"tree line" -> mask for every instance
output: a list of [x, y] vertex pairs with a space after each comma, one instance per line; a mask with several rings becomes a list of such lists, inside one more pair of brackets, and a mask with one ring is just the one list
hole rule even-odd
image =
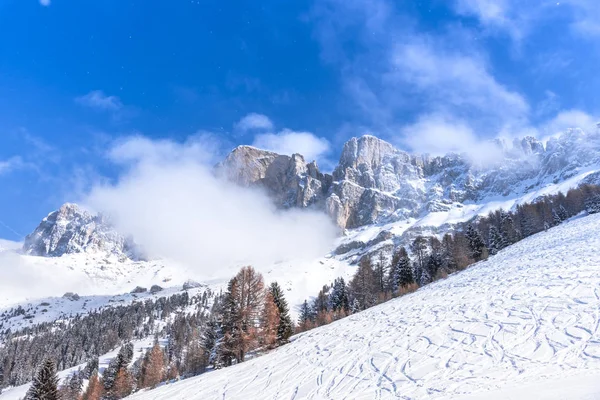
[[[198, 375], [210, 368], [218, 369], [242, 362], [251, 354], [256, 355], [286, 343], [294, 329], [282, 288], [275, 282], [265, 285], [262, 275], [251, 267], [244, 267], [229, 282], [225, 291], [214, 295], [209, 291], [192, 299], [186, 293], [98, 311], [86, 316], [78, 316], [65, 323], [43, 324], [13, 333], [5, 333], [7, 346], [2, 359], [2, 375], [7, 383], [28, 379], [34, 365], [39, 366], [27, 396], [27, 400], [80, 400], [114, 400], [122, 398], [141, 388], [153, 388], [163, 382]], [[154, 335], [154, 344], [142, 357], [134, 358], [134, 346], [130, 342], [123, 345], [107, 367], [100, 372], [98, 355], [106, 353], [121, 343]], [[86, 363], [84, 368], [73, 373], [61, 383], [57, 377], [56, 370]], [[87, 388], [83, 392], [83, 380], [89, 380]], [[26, 357], [24, 348], [30, 349], [32, 354]]]
[[342, 278], [337, 278], [332, 284], [324, 286], [312, 301], [305, 300], [300, 307], [300, 314], [297, 326], [297, 332], [308, 330], [328, 323], [413, 291], [434, 281], [445, 278], [450, 274], [465, 269], [470, 265], [497, 253], [506, 247], [532, 235], [548, 229], [584, 211], [590, 214], [600, 212], [600, 186], [592, 185], [582, 185], [578, 188], [569, 190], [566, 194], [560, 193], [550, 196], [543, 196], [530, 203], [517, 205], [514, 211], [498, 210], [490, 213], [485, 217], [479, 217], [458, 226], [454, 232], [443, 235], [441, 239], [434, 236], [427, 237], [420, 235], [413, 238], [409, 245], [396, 247], [390, 261], [381, 252], [378, 257], [362, 257], [354, 275], [348, 283]]

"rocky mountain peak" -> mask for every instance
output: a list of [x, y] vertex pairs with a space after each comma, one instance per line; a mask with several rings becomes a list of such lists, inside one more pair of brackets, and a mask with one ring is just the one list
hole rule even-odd
[[260, 181], [265, 177], [268, 168], [279, 155], [279, 154], [249, 146], [242, 145], [235, 148], [229, 154], [222, 162], [217, 165], [216, 170], [217, 174], [239, 185], [248, 186]]
[[344, 144], [338, 168], [342, 169], [349, 168], [358, 168], [361, 164], [371, 168], [375, 168], [382, 163], [385, 157], [395, 154], [399, 152], [393, 145], [383, 140], [371, 135], [365, 135], [358, 138], [354, 137], [349, 140]]
[[282, 208], [298, 207], [302, 208], [323, 202], [332, 180], [330, 175], [321, 174], [315, 161], [308, 163], [301, 154], [283, 155], [249, 146], [238, 146], [220, 163], [216, 167], [216, 175], [242, 186], [256, 186], [264, 189], [278, 206]]
[[115, 231], [107, 219], [101, 215], [95, 215], [72, 203], [66, 203], [43, 219], [39, 226], [29, 235], [25, 238], [23, 249], [24, 254], [51, 257], [59, 257], [65, 254], [96, 252], [102, 252], [115, 255], [122, 258], [127, 257], [134, 258], [134, 244]]

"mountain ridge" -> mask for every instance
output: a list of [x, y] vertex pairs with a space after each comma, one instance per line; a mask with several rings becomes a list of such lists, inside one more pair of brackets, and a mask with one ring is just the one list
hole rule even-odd
[[[264, 190], [279, 208], [313, 209], [326, 213], [341, 231], [412, 220], [432, 213], [449, 212], [492, 198], [506, 198], [522, 196], [541, 188], [576, 179], [574, 183], [600, 183], [600, 131], [586, 132], [580, 129], [571, 129], [545, 143], [531, 136], [513, 140], [511, 144], [501, 140], [492, 141], [503, 157], [485, 166], [471, 162], [466, 154], [450, 153], [440, 157], [408, 153], [373, 135], [366, 135], [349, 139], [343, 146], [339, 162], [331, 174], [320, 172], [316, 161], [307, 162], [301, 154], [284, 155], [250, 146], [242, 145], [233, 149], [214, 169], [216, 176], [244, 187], [257, 187]], [[95, 215], [74, 204], [66, 203], [60, 209], [49, 214], [33, 232], [26, 237], [23, 247], [24, 254], [55, 257], [65, 254], [100, 251], [117, 256], [122, 259], [143, 259], [134, 241], [115, 231], [108, 218], [100, 214]]]

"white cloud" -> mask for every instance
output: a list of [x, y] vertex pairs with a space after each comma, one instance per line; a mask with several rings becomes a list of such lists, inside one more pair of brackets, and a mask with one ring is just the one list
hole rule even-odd
[[237, 123], [235, 125], [235, 129], [244, 133], [249, 131], [260, 130], [258, 131], [273, 130], [273, 124], [271, 120], [266, 116], [262, 114], [254, 113], [250, 113], [244, 117]]
[[420, 36], [396, 46], [392, 54], [393, 73], [390, 73], [391, 81], [399, 85], [409, 85], [434, 102], [434, 108], [447, 108], [451, 107], [461, 112], [478, 111], [500, 120], [524, 118], [529, 111], [528, 103], [521, 95], [508, 89], [497, 81], [490, 73], [484, 60], [476, 54], [465, 54], [449, 49], [439, 40], [427, 37]]
[[597, 38], [600, 34], [600, 3], [596, 0], [571, 0], [564, 3], [573, 7], [573, 9], [574, 19], [573, 17], [572, 28], [578, 33], [587, 37]]
[[515, 12], [511, 0], [455, 0], [455, 11], [461, 15], [472, 16], [477, 18], [484, 27], [500, 32], [505, 32], [515, 40], [520, 41], [526, 35], [532, 16], [526, 7], [520, 7], [520, 12]]
[[116, 112], [123, 109], [124, 106], [120, 99], [116, 96], [110, 96], [106, 95], [103, 91], [99, 90], [94, 90], [82, 96], [75, 98], [76, 102], [84, 106], [100, 111], [105, 111]]
[[223, 157], [224, 149], [222, 141], [209, 132], [201, 131], [191, 136], [182, 144], [168, 139], [157, 139], [153, 140], [141, 135], [127, 137], [116, 141], [114, 145], [109, 151], [108, 156], [110, 160], [118, 164], [157, 163], [191, 162], [204, 164], [208, 165], [213, 164]]
[[540, 128], [542, 135], [546, 138], [558, 135], [567, 130], [573, 128], [579, 128], [588, 131], [592, 131], [596, 129], [600, 120], [600, 119], [580, 110], [574, 109], [559, 112], [557, 115], [548, 121]]
[[50, 6], [51, 2], [51, 0], [41, 0], [39, 1], [42, 6], [46, 6], [44, 7]]
[[526, 2], [519, 0], [455, 0], [454, 4], [457, 14], [475, 17], [484, 28], [493, 30], [497, 32], [505, 32], [516, 40], [521, 40], [529, 34], [535, 27], [538, 20], [549, 19], [557, 16], [562, 19], [566, 17], [570, 20], [570, 25], [574, 32], [587, 37], [597, 37], [600, 33], [600, 3], [596, 0], [573, 0], [538, 2]]
[[[324, 60], [339, 68], [343, 87], [347, 96], [344, 101], [354, 108], [348, 115], [356, 123], [395, 142], [405, 123], [407, 115], [422, 114], [423, 118], [432, 115], [453, 115], [479, 135], [489, 136], [502, 131], [519, 129], [527, 125], [531, 108], [523, 95], [496, 79], [485, 53], [473, 39], [473, 32], [456, 26], [446, 27], [437, 35], [416, 30], [417, 22], [395, 10], [396, 4], [389, 0], [376, 0], [369, 2], [354, 0], [319, 0], [311, 16], [317, 22], [315, 34], [321, 45]], [[502, 19], [503, 9], [487, 1], [487, 8], [481, 10], [491, 19]]]
[[448, 116], [440, 115], [422, 115], [418, 121], [411, 125], [403, 128], [402, 133], [402, 143], [408, 146], [417, 153], [428, 153], [432, 155], [444, 155], [451, 152], [466, 154], [472, 162], [481, 165], [489, 164], [502, 159], [502, 150], [491, 141], [478, 138], [474, 131], [463, 121], [455, 120]]
[[33, 293], [38, 298], [60, 295], [75, 288], [80, 292], [87, 292], [91, 289], [90, 280], [84, 273], [72, 270], [60, 265], [52, 265], [52, 268], [48, 268], [49, 264], [25, 258], [13, 251], [2, 251], [0, 255], [0, 303], [4, 302], [17, 303], [31, 298]]
[[286, 129], [278, 133], [268, 133], [256, 135], [252, 146], [282, 154], [290, 155], [296, 153], [303, 155], [307, 161], [317, 160], [328, 152], [330, 148], [329, 142], [324, 138], [320, 138], [309, 132], [298, 132]]
[[285, 260], [320, 257], [328, 251], [335, 236], [335, 228], [325, 214], [297, 210], [287, 211], [276, 210], [266, 195], [259, 191], [239, 187], [216, 178], [211, 167], [199, 160], [198, 154], [202, 152], [202, 142], [192, 140], [182, 144], [169, 141], [154, 141], [139, 136], [116, 143], [109, 156], [120, 163], [127, 162], [127, 168], [114, 184], [97, 184], [83, 201], [86, 206], [110, 215], [120, 231], [131, 235], [153, 255], [172, 259], [194, 268], [198, 275], [205, 278], [214, 274], [222, 274], [223, 268], [251, 264], [258, 266]]
[[0, 175], [10, 172], [14, 170], [22, 167], [25, 166], [25, 162], [23, 160], [20, 156], [16, 156], [5, 160], [0, 160]]

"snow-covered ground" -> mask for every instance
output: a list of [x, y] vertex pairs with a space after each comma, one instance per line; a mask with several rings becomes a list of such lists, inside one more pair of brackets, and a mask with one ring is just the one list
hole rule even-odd
[[[600, 214], [574, 220], [529, 238], [462, 272], [427, 286], [414, 293], [320, 328], [296, 336], [292, 343], [254, 360], [150, 391], [135, 394], [132, 399], [264, 399], [268, 398], [303, 399], [447, 398], [460, 399], [489, 398], [514, 398], [583, 399], [600, 398], [600, 331], [599, 327], [600, 307]], [[578, 386], [569, 390], [570, 383]]]

